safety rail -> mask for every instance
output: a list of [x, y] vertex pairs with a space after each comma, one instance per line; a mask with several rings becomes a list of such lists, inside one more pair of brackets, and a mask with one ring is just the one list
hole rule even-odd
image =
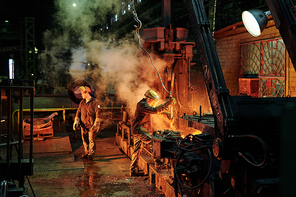
[[[108, 115], [108, 119], [120, 121], [122, 117], [121, 116], [121, 115], [117, 117], [115, 114], [114, 110], [116, 110], [120, 112], [122, 115], [122, 113], [125, 109], [124, 105], [120, 107], [101, 107], [103, 117], [104, 116]], [[43, 112], [57, 112], [62, 111], [63, 123], [67, 122], [66, 121], [66, 115], [67, 111], [75, 111], [76, 113], [77, 108], [34, 108], [34, 113]], [[22, 119], [20, 119], [20, 109], [16, 109], [12, 114], [11, 116], [12, 118], [12, 126], [14, 130], [15, 122], [15, 117], [17, 113], [17, 120], [18, 120], [17, 124], [18, 128], [22, 128], [20, 126], [20, 121], [22, 121]], [[30, 109], [22, 109], [23, 112], [30, 112]]]
[[[33, 174], [33, 140], [32, 136], [33, 132], [33, 124], [31, 124], [30, 129], [30, 138], [29, 155], [29, 159], [24, 159], [23, 150], [22, 127], [22, 123], [19, 126], [19, 130], [20, 132], [17, 140], [14, 139], [12, 127], [12, 91], [19, 91], [19, 100], [20, 108], [19, 117], [19, 121], [22, 122], [23, 117], [23, 103], [24, 91], [28, 91], [30, 96], [30, 114], [31, 120], [33, 120], [34, 112], [33, 108], [34, 100], [34, 80], [21, 80], [21, 86], [15, 85], [18, 81], [10, 80], [1, 80], [0, 86], [0, 99], [1, 96], [2, 89], [6, 90], [7, 102], [7, 128], [6, 135], [1, 135], [1, 138], [6, 138], [6, 143], [1, 143], [1, 147], [6, 147], [6, 162], [0, 160], [1, 169], [5, 169], [6, 170], [1, 170], [0, 175], [2, 179], [7, 181], [14, 180], [18, 180], [19, 188], [23, 188], [24, 184], [24, 176]], [[18, 146], [17, 151], [18, 156], [17, 160], [12, 160], [12, 146]], [[1, 123], [5, 122], [4, 118], [2, 122], [3, 114], [3, 104], [1, 98], [0, 101], [0, 113]], [[29, 82], [28, 86], [23, 85], [23, 82]], [[1, 124], [0, 129], [0, 133], [2, 133], [3, 128]]]

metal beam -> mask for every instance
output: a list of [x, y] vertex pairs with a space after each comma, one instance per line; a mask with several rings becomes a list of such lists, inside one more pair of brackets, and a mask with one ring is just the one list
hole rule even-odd
[[33, 74], [35, 77], [35, 68], [36, 64], [35, 49], [35, 24], [34, 17], [26, 17], [25, 20], [25, 57], [26, 61], [25, 74], [24, 78], [27, 79], [33, 78], [29, 75]]
[[281, 35], [285, 44], [292, 62], [295, 69], [296, 69], [296, 55], [295, 51], [296, 47], [296, 22], [295, 15], [296, 11], [294, 3], [290, 0], [266, 0], [267, 3], [274, 20], [275, 24]]

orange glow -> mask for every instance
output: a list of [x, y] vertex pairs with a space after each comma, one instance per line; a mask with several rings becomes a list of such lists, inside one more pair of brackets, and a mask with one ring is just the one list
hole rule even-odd
[[202, 131], [198, 130], [194, 130], [194, 131], [190, 133], [184, 133], [183, 131], [181, 137], [183, 138], [187, 136], [188, 134], [197, 135], [202, 134]]
[[193, 133], [193, 135], [197, 135], [202, 134], [202, 131], [198, 130], [197, 129], [195, 133]]

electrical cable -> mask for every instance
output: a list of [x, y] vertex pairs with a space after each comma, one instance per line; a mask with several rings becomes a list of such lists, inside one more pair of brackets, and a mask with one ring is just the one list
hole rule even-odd
[[[199, 147], [193, 149], [189, 149], [189, 147], [196, 147], [196, 144], [187, 145], [185, 148], [182, 148], [181, 145], [182, 141], [187, 140], [190, 136], [195, 137], [191, 134], [190, 134], [185, 137], [185, 138], [180, 140], [177, 144], [177, 149], [175, 153], [176, 160], [174, 171], [175, 176], [179, 184], [185, 188], [190, 189], [196, 189], [202, 186], [208, 178], [210, 174], [212, 167], [213, 163], [212, 158], [212, 154], [209, 148], [209, 146], [205, 146]], [[208, 171], [205, 177], [198, 185], [191, 187], [184, 185], [177, 172], [177, 168], [178, 162], [184, 154], [184, 153], [189, 152], [193, 152], [198, 150], [202, 152], [201, 149], [205, 149], [207, 152], [209, 157], [208, 170]], [[180, 150], [182, 151], [178, 153], [178, 155], [177, 156], [176, 152]], [[203, 153], [204, 155], [206, 154], [204, 153]]]
[[139, 25], [134, 25], [134, 26], [136, 29], [136, 34], [138, 38], [138, 43], [141, 49], [147, 53], [149, 55], [151, 63], [155, 69], [162, 85], [162, 86], [167, 93], [171, 96], [171, 91], [168, 91], [165, 87], [160, 75], [157, 68], [156, 67], [153, 62], [152, 56], [151, 56], [149, 52], [142, 47], [141, 42], [140, 35], [139, 31], [142, 26], [142, 22], [139, 19], [137, 15], [134, 3], [134, 0], [132, 0], [133, 14], [134, 19], [138, 24]]
[[26, 177], [27, 179], [29, 184], [34, 197], [36, 197], [35, 193], [34, 192], [33, 188], [27, 175]]
[[211, 152], [207, 147], [206, 149], [208, 153], [210, 162], [208, 166], [208, 171], [205, 177], [198, 185], [190, 187], [185, 185], [185, 184], [182, 183], [182, 181], [179, 176], [176, 169], [177, 169], [177, 166], [178, 162], [181, 158], [185, 152], [186, 151], [182, 151], [179, 155], [177, 159], [177, 162], [176, 163], [174, 173], [175, 171], [175, 176], [179, 183], [181, 185], [185, 188], [190, 189], [195, 189], [201, 187], [205, 182], [208, 178], [210, 174], [212, 167], [212, 156]]
[[268, 160], [269, 162], [269, 149], [266, 144], [262, 139], [257, 136], [253, 135], [233, 135], [229, 137], [236, 138], [253, 138], [259, 141], [263, 148], [264, 152], [264, 160], [259, 164], [258, 165], [256, 161], [256, 163], [249, 160], [242, 152], [238, 152], [239, 157], [240, 156], [250, 164], [255, 167], [262, 167]]

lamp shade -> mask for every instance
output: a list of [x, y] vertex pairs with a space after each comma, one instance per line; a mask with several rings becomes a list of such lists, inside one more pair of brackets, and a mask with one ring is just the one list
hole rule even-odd
[[262, 32], [266, 26], [267, 24], [269, 14], [270, 16], [270, 11], [266, 12], [260, 11], [262, 10], [253, 9], [255, 10], [244, 11], [242, 14], [242, 18], [244, 25], [249, 33], [253, 36], [256, 37], [258, 37]]

